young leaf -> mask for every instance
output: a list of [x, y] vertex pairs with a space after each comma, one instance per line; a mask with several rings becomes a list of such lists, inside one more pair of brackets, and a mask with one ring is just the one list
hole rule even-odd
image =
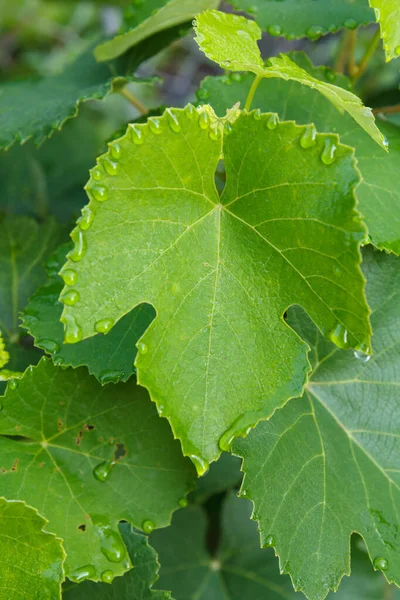
[[[292, 119], [301, 124], [314, 123], [319, 132], [337, 132], [343, 142], [355, 148], [358, 165], [362, 175], [362, 180], [356, 191], [360, 211], [364, 216], [372, 242], [376, 247], [400, 254], [400, 215], [398, 209], [400, 202], [400, 190], [398, 168], [400, 157], [400, 128], [393, 124], [380, 120], [378, 125], [389, 141], [390, 153], [384, 154], [367, 134], [357, 127], [348, 115], [341, 116], [327, 99], [321, 96], [316, 96], [312, 90], [294, 81], [264, 80], [261, 83], [255, 95], [253, 105], [264, 111], [276, 111], [281, 119]], [[204, 80], [198, 94], [204, 101], [210, 103], [218, 115], [224, 115], [227, 109], [238, 101], [244, 105], [253, 80], [250, 74], [233, 74], [232, 76], [208, 77]], [[314, 67], [306, 55], [299, 52], [289, 54], [291, 59], [315, 78], [324, 81], [335, 81], [336, 85], [346, 88], [350, 85], [348, 79], [325, 67]], [[310, 128], [311, 142], [314, 129]]]
[[[155, 317], [155, 312], [152, 306], [148, 304], [143, 304], [138, 306], [125, 316], [109, 331], [107, 327], [103, 327], [105, 335], [100, 334], [74, 345], [63, 344], [63, 327], [60, 321], [63, 306], [58, 300], [63, 287], [63, 282], [58, 273], [65, 260], [65, 256], [70, 248], [70, 244], [59, 247], [51, 259], [51, 269], [48, 282], [38, 290], [31, 298], [22, 316], [22, 326], [34, 337], [35, 345], [51, 355], [54, 363], [58, 365], [78, 367], [87, 366], [90, 373], [94, 375], [102, 384], [107, 383], [127, 380], [134, 372], [134, 363], [137, 352], [136, 344]], [[66, 282], [72, 283], [71, 276], [67, 271], [64, 276]]]
[[95, 583], [86, 581], [78, 585], [67, 584], [63, 592], [63, 600], [101, 600], [173, 600], [168, 592], [151, 589], [158, 578], [159, 565], [155, 551], [148, 543], [148, 538], [137, 532], [130, 526], [122, 523], [120, 530], [134, 568], [122, 577], [118, 577], [113, 582], [112, 572], [104, 572], [103, 583]]
[[387, 61], [389, 61], [400, 56], [400, 6], [398, 0], [369, 0], [370, 5], [375, 11], [376, 19], [380, 24], [384, 47], [386, 52]]
[[61, 600], [61, 584], [64, 578], [63, 563], [65, 559], [65, 553], [62, 546], [62, 540], [43, 530], [47, 528], [48, 522], [34, 510], [23, 502], [9, 501], [0, 497], [0, 554], [1, 558], [0, 573], [0, 598], [7, 599], [30, 600], [34, 598]]
[[261, 534], [261, 543], [275, 546], [282, 570], [290, 573], [295, 589], [303, 591], [310, 600], [319, 600], [337, 588], [343, 575], [349, 573], [349, 538], [353, 531], [363, 536], [375, 569], [382, 570], [389, 582], [400, 583], [400, 543], [398, 533], [400, 525], [400, 454], [399, 387], [400, 359], [399, 347], [400, 313], [399, 309], [400, 265], [398, 259], [369, 249], [365, 254], [364, 271], [367, 278], [367, 294], [371, 307], [375, 354], [371, 357], [358, 353], [337, 352], [333, 346], [320, 348], [318, 331], [311, 334], [310, 322], [303, 317], [307, 328], [319, 347], [314, 356], [314, 368], [304, 397], [291, 401], [268, 422], [263, 422], [245, 439], [235, 442], [234, 452], [244, 458], [243, 469], [245, 476], [241, 492], [254, 503]]
[[[87, 188], [91, 199], [87, 209], [94, 217], [89, 229], [76, 228], [71, 235], [76, 244], [64, 269], [75, 273], [76, 284], [62, 292], [75, 298], [64, 307], [65, 340], [70, 344], [94, 335], [103, 320], [114, 323], [140, 303], [149, 302], [156, 308], [157, 316], [139, 342], [137, 364], [139, 382], [148, 388], [163, 415], [168, 417], [186, 455], [191, 455], [201, 474], [220, 453], [219, 440], [225, 434], [220, 447], [227, 449], [226, 438], [270, 415], [289, 398], [300, 393], [308, 369], [305, 345], [284, 322], [283, 314], [291, 304], [299, 304], [307, 310], [319, 328], [340, 346], [369, 347], [368, 309], [363, 296], [364, 281], [359, 268], [359, 245], [366, 235], [354, 207], [353, 187], [358, 181], [351, 149], [341, 146], [335, 136], [317, 135], [313, 146], [305, 150], [300, 143], [307, 130], [292, 123], [279, 123], [275, 115], [241, 114], [233, 124], [228, 124], [231, 134], [221, 136], [222, 123], [217, 122], [210, 106], [198, 112], [190, 105], [185, 109], [168, 109], [162, 117], [150, 119], [148, 124], [131, 127], [98, 162]], [[215, 188], [214, 174], [223, 150], [228, 183], [220, 199]]]
[[286, 54], [269, 60], [269, 66], [264, 66], [261, 57], [257, 42], [262, 32], [255, 23], [239, 16], [224, 13], [214, 10], [209, 10], [197, 17], [195, 26], [196, 40], [200, 48], [210, 59], [215, 61], [223, 67], [235, 71], [251, 71], [256, 74], [258, 78], [279, 78], [287, 80], [293, 80], [318, 91], [328, 99], [342, 114], [346, 112], [383, 148], [387, 151], [387, 143], [384, 137], [377, 127], [371, 109], [364, 106], [360, 98], [351, 92], [327, 82], [315, 78], [296, 64]]
[[215, 8], [219, 5], [219, 0], [156, 0], [152, 2], [148, 2], [143, 7], [139, 7], [139, 16], [133, 29], [118, 35], [112, 39], [102, 43], [95, 48], [95, 56], [98, 61], [104, 61], [113, 59], [119, 56], [143, 40], [157, 33], [190, 20], [198, 13], [210, 8]]
[[111, 571], [114, 576], [123, 574], [132, 565], [118, 530], [118, 522], [123, 519], [148, 532], [169, 522], [171, 513], [193, 484], [194, 475], [192, 465], [182, 457], [178, 442], [174, 441], [167, 423], [159, 417], [146, 392], [133, 381], [103, 388], [84, 370], [59, 370], [43, 358], [37, 367], [28, 370], [20, 381], [8, 386], [5, 396], [1, 398], [3, 409], [0, 414], [0, 454], [2, 490], [7, 497], [24, 500], [36, 508], [49, 520], [49, 529], [63, 539], [67, 557], [65, 568], [67, 577], [78, 582], [85, 578], [100, 581], [104, 572]]
[[366, 0], [287, 0], [280, 2], [272, 0], [228, 0], [234, 5], [236, 9], [250, 13], [256, 20], [259, 25], [272, 36], [283, 36], [289, 39], [308, 37], [312, 40], [318, 39], [323, 35], [337, 31], [341, 28], [355, 29], [358, 25], [365, 25], [374, 21], [374, 13], [368, 6]]

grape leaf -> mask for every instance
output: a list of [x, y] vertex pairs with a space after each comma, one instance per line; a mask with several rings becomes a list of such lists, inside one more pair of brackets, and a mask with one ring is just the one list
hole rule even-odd
[[400, 263], [397, 258], [369, 249], [364, 256], [364, 272], [367, 278], [367, 294], [371, 307], [375, 354], [368, 361], [368, 356], [337, 351], [333, 346], [320, 345], [318, 333], [303, 316], [307, 327], [302, 326], [301, 334], [314, 339], [314, 368], [303, 398], [291, 401], [268, 422], [261, 423], [246, 439], [235, 441], [234, 452], [244, 458], [242, 469], [245, 474], [241, 492], [254, 503], [261, 534], [261, 543], [275, 546], [282, 570], [290, 573], [295, 589], [302, 590], [310, 600], [324, 599], [329, 590], [337, 588], [343, 575], [349, 573], [349, 536], [355, 531], [364, 538], [374, 567], [383, 571], [388, 582], [400, 583], [400, 542], [398, 533], [400, 525], [399, 400], [398, 390], [400, 367], [399, 340], [400, 321], [399, 306]]
[[167, 423], [159, 417], [146, 392], [133, 382], [102, 387], [84, 370], [64, 370], [55, 367], [43, 357], [38, 366], [28, 370], [17, 385], [8, 386], [5, 396], [1, 398], [3, 409], [0, 414], [0, 452], [2, 491], [9, 498], [22, 499], [38, 509], [49, 522], [49, 529], [63, 539], [67, 557], [65, 566], [67, 578], [77, 581], [86, 578], [98, 581], [104, 572], [111, 570], [114, 575], [123, 574], [131, 565], [117, 527], [119, 521], [123, 519], [146, 531], [168, 524], [172, 510], [179, 506], [179, 501], [193, 484], [194, 475], [191, 463], [182, 457], [178, 442], [173, 440]]
[[0, 497], [0, 597], [5, 600], [31, 600], [35, 598], [56, 600], [61, 598], [61, 584], [64, 578], [63, 565], [65, 555], [62, 545], [62, 540], [43, 530], [47, 527], [47, 521], [34, 510], [23, 502], [9, 501]]
[[375, 9], [376, 19], [380, 24], [382, 37], [387, 59], [389, 61], [400, 56], [400, 6], [398, 0], [369, 0], [370, 6]]
[[[109, 573], [104, 577], [105, 583], [95, 583], [88, 581], [78, 584], [67, 584], [63, 593], [63, 600], [90, 600], [94, 598], [98, 600], [164, 600], [168, 599], [173, 600], [168, 592], [153, 590], [152, 587], [158, 578], [159, 565], [155, 551], [148, 543], [148, 539], [126, 524], [121, 524], [120, 529], [134, 568], [122, 577], [118, 577], [113, 581]], [[112, 586], [106, 585], [112, 582]]]
[[213, 8], [218, 6], [220, 0], [154, 0], [151, 2], [147, 2], [144, 6], [139, 8], [140, 12], [140, 16], [134, 28], [115, 37], [97, 46], [95, 50], [95, 56], [98, 61], [103, 61], [110, 60], [119, 56], [146, 38], [166, 29], [189, 21], [198, 13], [209, 8]]
[[[369, 340], [368, 310], [363, 295], [364, 282], [359, 269], [358, 246], [366, 235], [354, 207], [353, 186], [358, 182], [351, 150], [340, 145], [335, 136], [317, 135], [314, 146], [306, 150], [299, 143], [308, 130], [291, 123], [278, 123], [275, 115], [241, 114], [230, 127], [230, 134], [221, 136], [222, 123], [210, 123], [216, 117], [209, 106], [198, 112], [190, 105], [185, 109], [168, 109], [161, 118], [149, 119], [148, 124], [134, 126], [101, 157], [88, 185], [90, 228], [73, 230], [74, 249], [61, 273], [72, 272], [75, 284], [63, 288], [65, 341], [73, 344], [114, 323], [138, 304], [146, 301], [154, 306], [158, 314], [140, 341], [137, 361], [138, 381], [148, 388], [161, 413], [168, 417], [186, 455], [191, 455], [201, 474], [220, 453], [218, 442], [223, 434], [255, 424], [300, 391], [308, 369], [305, 344], [285, 324], [281, 316], [292, 303], [304, 306], [321, 330], [339, 345], [368, 348]], [[216, 193], [214, 174], [223, 148], [228, 183], [220, 199]]]
[[342, 27], [353, 29], [360, 25], [365, 25], [374, 21], [374, 13], [368, 6], [367, 0], [287, 0], [283, 1], [269, 0], [228, 0], [239, 10], [246, 11], [253, 15], [262, 29], [274, 36], [284, 36], [290, 39], [308, 37], [314, 41], [322, 35], [338, 31]]
[[250, 71], [254, 73], [260, 78], [280, 78], [286, 80], [292, 80], [319, 92], [329, 100], [338, 110], [342, 114], [346, 112], [383, 148], [387, 150], [386, 140], [375, 124], [375, 120], [371, 109], [364, 106], [360, 98], [350, 91], [314, 77], [295, 63], [286, 55], [270, 58], [268, 62], [269, 66], [264, 66], [256, 40], [261, 36], [261, 31], [256, 23], [236, 15], [227, 14], [214, 10], [210, 10], [198, 15], [195, 24], [196, 40], [201, 50], [211, 59], [223, 67], [235, 71]]
[[[390, 153], [384, 154], [367, 134], [357, 127], [348, 115], [339, 115], [335, 108], [322, 96], [316, 96], [312, 91], [296, 82], [263, 79], [255, 95], [253, 105], [264, 111], [276, 111], [281, 119], [292, 119], [301, 124], [314, 123], [319, 131], [339, 133], [341, 141], [355, 148], [358, 165], [362, 175], [362, 180], [356, 191], [360, 211], [364, 216], [372, 242], [378, 247], [399, 254], [400, 250], [400, 217], [398, 209], [400, 202], [400, 189], [398, 171], [400, 156], [400, 127], [379, 119], [379, 126], [389, 141]], [[253, 80], [252, 75], [235, 73], [230, 76], [214, 77], [207, 77], [198, 92], [199, 99], [212, 105], [218, 115], [223, 115], [229, 107], [236, 102], [244, 104]], [[331, 69], [324, 67], [314, 67], [306, 55], [300, 52], [290, 53], [290, 58], [312, 74], [314, 78], [325, 80], [334, 80], [338, 86], [346, 87], [350, 84], [346, 77], [334, 73]]]
[[58, 276], [58, 272], [65, 261], [65, 257], [70, 248], [69, 244], [60, 247], [55, 253], [51, 260], [51, 268], [48, 282], [38, 290], [31, 298], [22, 316], [22, 326], [34, 337], [35, 345], [52, 355], [53, 362], [57, 365], [78, 367], [87, 366], [90, 373], [94, 375], [102, 383], [125, 381], [134, 373], [134, 362], [137, 352], [136, 343], [155, 317], [154, 308], [148, 304], [141, 304], [125, 316], [116, 324], [106, 336], [98, 335], [74, 345], [63, 344], [63, 327], [60, 321], [63, 306], [58, 300], [63, 287], [63, 280]]
[[[109, 93], [124, 86], [128, 81], [141, 81], [131, 75], [143, 61], [156, 54], [179, 36], [179, 28], [172, 28], [144, 40], [130, 52], [116, 61], [98, 64], [93, 55], [92, 45], [60, 74], [32, 81], [28, 80], [4, 83], [0, 84], [0, 148], [8, 148], [16, 141], [23, 143], [32, 138], [35, 145], [39, 145], [57, 129], [60, 129], [67, 120], [76, 116], [82, 103], [94, 99], [102, 99]], [[150, 82], [142, 80], [146, 85]]]

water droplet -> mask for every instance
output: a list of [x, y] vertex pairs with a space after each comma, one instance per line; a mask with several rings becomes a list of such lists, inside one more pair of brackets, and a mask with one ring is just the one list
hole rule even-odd
[[387, 138], [388, 137], [384, 137], [382, 143], [385, 149], [388, 149], [389, 147], [389, 142]]
[[91, 175], [94, 180], [98, 181], [102, 179], [103, 177], [103, 173], [101, 169], [97, 166], [91, 170]]
[[142, 524], [142, 528], [145, 533], [150, 534], [155, 528], [155, 524], [150, 520], [145, 520]]
[[343, 324], [338, 324], [334, 330], [329, 334], [329, 339], [337, 346], [342, 349], [348, 349], [348, 332]]
[[336, 80], [336, 76], [335, 72], [331, 69], [330, 68], [326, 68], [325, 71], [325, 79], [329, 82], [333, 82]]
[[196, 97], [201, 101], [209, 99], [210, 95], [208, 90], [206, 88], [200, 87], [196, 92]]
[[230, 452], [231, 446], [236, 436], [235, 431], [231, 428], [225, 432], [221, 437], [219, 441], [219, 447], [222, 451], [226, 452]]
[[94, 218], [94, 214], [92, 210], [87, 206], [86, 206], [82, 209], [82, 213], [81, 217], [76, 221], [81, 230], [86, 230], [90, 228], [92, 224]]
[[88, 190], [94, 198], [96, 200], [99, 202], [103, 202], [107, 200], [108, 198], [108, 193], [107, 189], [103, 186], [95, 186], [88, 188]]
[[111, 145], [110, 146], [110, 153], [113, 159], [117, 161], [121, 158], [122, 152], [121, 146], [119, 144], [115, 143]]
[[108, 370], [101, 372], [99, 376], [100, 383], [103, 385], [110, 383], [116, 383], [122, 379], [125, 373], [121, 370]]
[[36, 345], [44, 350], [50, 354], [53, 355], [59, 352], [60, 348], [58, 343], [52, 340], [46, 339], [41, 339], [37, 340]]
[[113, 320], [109, 318], [105, 318], [96, 322], [94, 327], [96, 332], [106, 334], [110, 331], [114, 324]]
[[164, 592], [164, 599], [166, 600], [170, 600], [171, 598], [171, 592]]
[[196, 455], [193, 454], [189, 456], [196, 468], [197, 473], [198, 477], [202, 477], [203, 476], [207, 473], [209, 469], [209, 465], [207, 461], [204, 460], [200, 457]]
[[68, 577], [72, 580], [78, 583], [82, 582], [81, 581], [95, 577], [96, 573], [95, 567], [92, 565], [86, 565], [76, 569]]
[[215, 141], [220, 139], [221, 138], [221, 134], [219, 129], [216, 125], [215, 127], [210, 127], [209, 136], [210, 139]]
[[322, 162], [326, 165], [330, 165], [334, 163], [336, 156], [336, 149], [337, 149], [336, 145], [332, 139], [330, 138], [326, 138], [323, 150], [321, 154], [321, 158]]
[[84, 256], [86, 252], [87, 247], [86, 240], [82, 231], [77, 232], [77, 239], [75, 240], [75, 244], [73, 250], [68, 253], [67, 257], [74, 262], [79, 262]]
[[150, 131], [155, 134], [161, 134], [162, 132], [162, 127], [160, 119], [156, 117], [151, 117], [148, 119], [148, 123]]
[[210, 123], [209, 116], [207, 112], [206, 111], [202, 111], [199, 116], [199, 125], [202, 129], [206, 129], [209, 127]]
[[261, 118], [261, 110], [259, 109], [257, 109], [253, 111], [253, 118], [256, 120], [260, 120]]
[[269, 130], [275, 130], [279, 122], [278, 115], [276, 114], [272, 114], [267, 121], [267, 126]]
[[82, 338], [82, 331], [80, 326], [78, 325], [74, 316], [69, 314], [65, 314], [61, 319], [61, 321], [64, 325], [64, 336], [65, 342], [71, 344], [79, 342]]
[[177, 116], [169, 107], [166, 111], [168, 121], [169, 125], [172, 130], [173, 131], [177, 133], [181, 131], [181, 126]]
[[71, 269], [66, 269], [60, 273], [61, 276], [63, 280], [66, 285], [71, 286], [75, 284], [77, 282], [78, 276], [75, 270]]
[[146, 344], [142, 342], [138, 342], [137, 346], [139, 354], [146, 354], [148, 350], [148, 348]]
[[114, 464], [114, 462], [109, 460], [110, 461], [105, 461], [96, 466], [93, 470], [93, 474], [95, 478], [96, 479], [101, 482], [103, 482], [107, 481], [111, 473], [112, 468]]
[[231, 123], [227, 122], [225, 122], [224, 127], [224, 133], [225, 135], [229, 135], [233, 130]]
[[354, 353], [355, 358], [361, 362], [364, 363], [368, 362], [370, 360], [371, 356], [370, 354], [366, 354], [363, 352], [359, 350], [355, 350]]
[[353, 19], [348, 19], [344, 22], [344, 26], [349, 29], [353, 30], [357, 28], [357, 22]]
[[135, 144], [140, 145], [144, 143], [144, 134], [143, 129], [142, 129], [135, 125], [131, 125], [131, 136], [132, 140]]
[[8, 381], [8, 385], [7, 388], [11, 389], [9, 390], [14, 390], [18, 388], [19, 383], [18, 379], [12, 379]]
[[400, 45], [395, 48], [395, 52], [399, 57], [400, 55]]
[[188, 505], [188, 500], [185, 498], [181, 498], [179, 501], [179, 506], [182, 508], [186, 508]]
[[189, 119], [193, 119], [197, 112], [195, 108], [192, 104], [188, 104], [184, 109], [184, 111], [186, 115]]
[[318, 40], [324, 32], [324, 31], [323, 27], [316, 25], [314, 25], [306, 30], [306, 36], [307, 36], [312, 40]]
[[388, 568], [388, 560], [382, 557], [376, 557], [374, 560], [374, 568], [377, 570], [386, 571]]
[[267, 32], [272, 36], [277, 37], [275, 36], [280, 36], [282, 33], [282, 27], [278, 25], [269, 25], [267, 28]]
[[71, 306], [75, 305], [79, 300], [80, 298], [79, 292], [75, 291], [77, 290], [67, 290], [60, 298], [60, 302], [61, 302], [66, 305]]
[[306, 149], [310, 148], [316, 144], [317, 132], [315, 126], [312, 124], [308, 125], [307, 125], [302, 136], [300, 140], [300, 144], [302, 148]]
[[121, 562], [126, 553], [125, 547], [118, 533], [112, 530], [110, 526], [106, 525], [98, 524], [96, 526], [100, 539], [100, 549], [103, 554], [110, 562], [117, 563]]
[[111, 584], [113, 581], [114, 577], [114, 573], [110, 570], [105, 570], [107, 571], [103, 571], [101, 575], [101, 580], [105, 583]]
[[243, 489], [243, 490], [240, 491], [239, 495], [242, 497], [246, 497], [247, 495], [247, 491]]
[[332, 33], [336, 33], [338, 31], [339, 27], [337, 24], [331, 24], [330, 26], [329, 24], [328, 30]]
[[106, 172], [111, 176], [115, 176], [118, 172], [119, 168], [119, 164], [118, 163], [107, 158], [103, 159], [103, 164]]
[[263, 547], [275, 547], [276, 543], [276, 541], [273, 535], [268, 535], [266, 539]]
[[240, 73], [236, 72], [232, 72], [230, 75], [230, 79], [233, 81], [237, 82], [241, 82], [243, 77], [244, 76]]

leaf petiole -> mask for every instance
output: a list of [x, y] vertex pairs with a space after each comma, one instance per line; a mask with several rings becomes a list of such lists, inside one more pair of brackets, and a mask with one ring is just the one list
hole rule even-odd
[[118, 90], [141, 114], [141, 115], [145, 116], [148, 112], [148, 108], [131, 92], [127, 86], [125, 86]]
[[256, 91], [263, 77], [263, 76], [259, 74], [258, 76], [257, 74], [254, 80], [248, 94], [245, 105], [245, 111], [249, 111]]
[[378, 27], [365, 53], [358, 66], [358, 69], [356, 73], [352, 78], [353, 84], [357, 83], [364, 73], [370, 61], [376, 50], [380, 40], [380, 31], [379, 27]]

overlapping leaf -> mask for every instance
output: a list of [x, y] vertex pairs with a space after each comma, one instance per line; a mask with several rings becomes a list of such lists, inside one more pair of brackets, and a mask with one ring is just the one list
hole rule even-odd
[[336, 589], [343, 575], [349, 573], [349, 538], [354, 531], [363, 536], [375, 568], [383, 571], [388, 581], [400, 584], [400, 458], [399, 384], [400, 362], [400, 264], [398, 259], [369, 249], [364, 256], [368, 298], [373, 312], [371, 318], [374, 334], [374, 354], [369, 360], [365, 355], [341, 352], [321, 341], [319, 334], [306, 317], [296, 317], [301, 324], [300, 333], [312, 343], [314, 369], [304, 397], [291, 401], [268, 422], [263, 422], [245, 439], [235, 442], [234, 451], [244, 458], [243, 469], [245, 475], [242, 493], [254, 501], [255, 517], [259, 522], [262, 544], [274, 545], [280, 558], [281, 569], [291, 574], [295, 589], [301, 590], [312, 600], [324, 599], [330, 589]]
[[186, 22], [191, 20], [197, 13], [210, 8], [216, 8], [220, 0], [151, 0], [136, 8], [137, 14], [133, 28], [99, 45], [95, 50], [95, 55], [98, 61], [103, 61], [110, 60], [119, 56], [143, 40], [159, 32]]
[[[357, 181], [351, 150], [341, 146], [335, 136], [316, 136], [314, 145], [306, 150], [301, 143], [308, 130], [293, 123], [278, 123], [275, 115], [241, 114], [223, 138], [211, 109], [196, 111], [191, 105], [185, 110], [169, 110], [160, 118], [149, 119], [148, 124], [133, 127], [101, 157], [88, 186], [90, 228], [76, 228], [72, 234], [76, 245], [62, 273], [69, 272], [74, 284], [66, 287], [61, 298], [66, 305], [63, 314], [66, 342], [76, 342], [112, 325], [140, 303], [147, 302], [154, 306], [158, 315], [139, 342], [138, 381], [147, 387], [163, 415], [168, 417], [186, 455], [192, 455], [201, 473], [220, 453], [219, 440], [268, 416], [287, 399], [299, 393], [307, 373], [306, 346], [281, 319], [290, 304], [300, 304], [308, 311], [320, 329], [340, 346], [368, 347], [369, 341], [368, 309], [363, 298], [364, 282], [360, 272], [358, 246], [364, 238], [364, 229], [354, 209], [353, 187]], [[214, 175], [223, 148], [228, 182], [220, 199], [215, 188]]]
[[[400, 157], [400, 128], [394, 124], [380, 120], [378, 125], [389, 141], [390, 151], [387, 155], [379, 149], [370, 137], [354, 124], [348, 115], [340, 115], [326, 99], [296, 82], [273, 80], [262, 80], [253, 101], [253, 106], [266, 111], [276, 111], [281, 119], [292, 119], [301, 124], [314, 123], [318, 131], [339, 133], [341, 141], [355, 148], [359, 168], [362, 174], [362, 182], [356, 190], [360, 211], [364, 216], [372, 242], [378, 247], [399, 254], [400, 250], [400, 219], [398, 207], [400, 203], [400, 190], [398, 168]], [[199, 98], [211, 104], [218, 115], [224, 115], [227, 109], [239, 100], [243, 107], [253, 79], [251, 74], [235, 75], [231, 77], [225, 76], [205, 79], [199, 91]], [[334, 73], [326, 67], [315, 68], [303, 53], [291, 53], [289, 57], [317, 79], [328, 81], [334, 80], [337, 86], [345, 87], [349, 85], [347, 78]]]
[[277, 78], [296, 81], [303, 85], [316, 90], [324, 96], [342, 113], [346, 112], [381, 146], [387, 150], [387, 143], [384, 137], [377, 127], [371, 109], [364, 106], [360, 98], [347, 90], [316, 78], [293, 62], [286, 54], [269, 60], [269, 66], [264, 66], [261, 57], [257, 42], [261, 35], [261, 31], [255, 23], [236, 15], [227, 14], [214, 10], [209, 10], [199, 15], [196, 20], [195, 29], [197, 35], [196, 40], [205, 54], [223, 67], [235, 71], [250, 71], [256, 74], [258, 78]]
[[63, 593], [63, 600], [99, 600], [173, 600], [168, 592], [151, 589], [158, 578], [159, 565], [155, 551], [149, 544], [145, 536], [136, 532], [128, 524], [122, 524], [120, 529], [134, 568], [122, 577], [118, 577], [113, 582], [111, 573], [105, 574], [103, 583], [84, 582], [80, 584], [67, 584]]
[[374, 8], [377, 20], [380, 24], [384, 47], [386, 52], [387, 61], [400, 56], [400, 7], [397, 0], [369, 0], [370, 6]]
[[366, 0], [284, 0], [280, 1], [272, 0], [229, 0], [239, 10], [250, 13], [261, 27], [271, 35], [276, 36], [282, 35], [290, 39], [308, 37], [313, 40], [325, 34], [338, 31], [341, 27], [353, 29], [360, 25], [364, 25], [374, 21], [374, 15]]
[[38, 510], [49, 522], [48, 529], [63, 539], [67, 554], [66, 576], [77, 581], [86, 578], [99, 582], [106, 572], [119, 576], [132, 566], [118, 530], [118, 522], [123, 519], [148, 532], [169, 522], [171, 511], [179, 506], [179, 501], [192, 485], [194, 474], [193, 465], [182, 457], [178, 442], [173, 440], [167, 423], [160, 419], [146, 392], [133, 382], [102, 387], [84, 370], [60, 370], [43, 358], [37, 367], [27, 371], [17, 386], [15, 382], [1, 399], [3, 408], [0, 414], [0, 473], [2, 491], [8, 498], [23, 499]]
[[63, 565], [65, 554], [61, 544], [62, 540], [43, 530], [47, 528], [47, 521], [33, 509], [22, 502], [8, 501], [0, 497], [0, 599], [5, 600], [13, 599], [24, 600], [31, 600], [35, 598], [56, 600], [61, 598], [61, 584], [64, 578]]
[[106, 336], [101, 334], [74, 345], [63, 344], [64, 333], [60, 319], [63, 306], [58, 300], [63, 287], [63, 282], [58, 273], [65, 260], [65, 256], [70, 248], [69, 244], [60, 247], [51, 259], [48, 282], [38, 290], [32, 297], [22, 316], [22, 325], [33, 336], [36, 346], [51, 354], [54, 364], [73, 367], [87, 366], [90, 372], [102, 383], [125, 381], [134, 373], [134, 362], [137, 352], [136, 344], [155, 316], [154, 308], [148, 304], [144, 304], [137, 307], [119, 321]]

